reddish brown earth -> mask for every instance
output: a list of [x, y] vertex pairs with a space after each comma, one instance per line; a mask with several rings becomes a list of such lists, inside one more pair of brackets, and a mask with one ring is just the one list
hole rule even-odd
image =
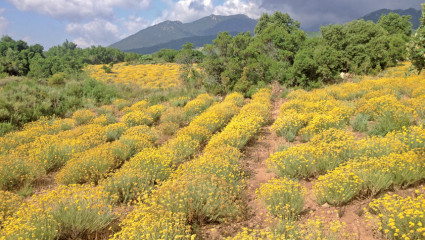
[[255, 141], [251, 141], [244, 150], [244, 158], [242, 159], [243, 169], [247, 175], [245, 192], [242, 200], [246, 203], [244, 211], [244, 218], [234, 222], [203, 226], [197, 236], [202, 239], [222, 239], [226, 237], [235, 235], [244, 228], [252, 228], [263, 229], [272, 225], [273, 219], [270, 217], [266, 208], [262, 202], [256, 198], [256, 190], [263, 184], [276, 177], [276, 175], [268, 170], [266, 164], [266, 160], [270, 155], [278, 150], [279, 146], [285, 144], [285, 140], [277, 136], [275, 132], [271, 130], [271, 125], [277, 118], [279, 114], [279, 109], [284, 100], [279, 97], [280, 89], [274, 88], [275, 101], [272, 102], [272, 106], [270, 120], [268, 124], [262, 128], [260, 133]]

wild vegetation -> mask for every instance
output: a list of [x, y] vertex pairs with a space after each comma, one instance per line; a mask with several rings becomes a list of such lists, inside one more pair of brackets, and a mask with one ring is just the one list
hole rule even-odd
[[[138, 64], [133, 61], [117, 63], [113, 60], [93, 60], [96, 65], [83, 65], [71, 71], [65, 70], [46, 77], [31, 78], [31, 63], [26, 76], [4, 78], [1, 86], [0, 109], [3, 133], [0, 137], [0, 239], [362, 239], [424, 239], [425, 179], [425, 79], [420, 59], [409, 58], [424, 46], [418, 44], [425, 24], [415, 33], [411, 33], [407, 18], [392, 14], [382, 16], [377, 24], [360, 20], [343, 25], [322, 27], [322, 37], [306, 38], [298, 23], [285, 14], [275, 13], [261, 18], [253, 36], [246, 33], [233, 37], [221, 32], [212, 45], [206, 46], [204, 62], [196, 64], [202, 56], [188, 43], [172, 60], [180, 63]], [[67, 43], [52, 50], [86, 51]], [[408, 51], [402, 46], [413, 44], [416, 49]], [[341, 80], [340, 71], [350, 73]], [[21, 44], [4, 37], [4, 42]], [[50, 56], [42, 52], [44, 61]], [[24, 52], [31, 53], [30, 46]]]

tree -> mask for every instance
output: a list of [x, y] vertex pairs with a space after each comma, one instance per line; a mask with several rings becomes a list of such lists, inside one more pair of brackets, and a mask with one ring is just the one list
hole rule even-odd
[[382, 15], [378, 21], [377, 24], [386, 30], [390, 35], [397, 34], [402, 34], [408, 37], [411, 35], [412, 31], [412, 24], [410, 21], [411, 17], [410, 15], [406, 16], [400, 16], [399, 14], [391, 12], [387, 15]]
[[409, 58], [411, 61], [414, 67], [418, 72], [419, 75], [424, 67], [425, 69], [425, 3], [423, 4], [422, 5], [422, 11], [421, 24], [412, 38], [409, 44]]
[[182, 77], [187, 83], [189, 79], [189, 75], [192, 69], [194, 61], [194, 45], [190, 42], [188, 42], [182, 46], [184, 47], [179, 51], [175, 57], [177, 63], [179, 63], [183, 65], [182, 72]]

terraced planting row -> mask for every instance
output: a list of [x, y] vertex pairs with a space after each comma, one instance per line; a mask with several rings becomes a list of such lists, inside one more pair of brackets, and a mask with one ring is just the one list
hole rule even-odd
[[[148, 193], [144, 189], [151, 188], [158, 184], [159, 179], [155, 178], [150, 181], [142, 181], [148, 179], [147, 175], [152, 176], [154, 169], [148, 168], [145, 175], [128, 167], [140, 164], [144, 161], [156, 160], [139, 153], [132, 158], [128, 153], [136, 153], [139, 148], [131, 150], [119, 145], [126, 144], [128, 140], [133, 144], [145, 148], [150, 147], [144, 152], [161, 152], [164, 162], [155, 162], [164, 166], [169, 162], [168, 169], [161, 169], [163, 175], [169, 174], [172, 169], [199, 150], [200, 144], [214, 132], [224, 126], [237, 111], [243, 101], [243, 97], [237, 94], [229, 95], [223, 103], [212, 106], [204, 114], [198, 115], [214, 102], [210, 96], [203, 94], [187, 104], [183, 111], [189, 119], [194, 118], [190, 125], [177, 133], [175, 137], [158, 148], [154, 147], [151, 142], [155, 136], [154, 130], [145, 125], [133, 126], [133, 124], [124, 124], [129, 128], [125, 131], [121, 129], [122, 136], [111, 143], [107, 143], [91, 149], [69, 160], [56, 176], [57, 181], [64, 184], [89, 182], [91, 184], [77, 185], [61, 185], [55, 189], [32, 197], [19, 207], [9, 200], [17, 197], [4, 191], [5, 202], [11, 204], [5, 205], [5, 213], [13, 216], [5, 222], [1, 234], [5, 239], [28, 238], [53, 239], [58, 237], [71, 238], [90, 238], [92, 234], [97, 234], [102, 230], [107, 235], [105, 227], [119, 216], [113, 210], [112, 204], [130, 200], [129, 196], [121, 193], [129, 193], [133, 197]], [[130, 157], [118, 171], [108, 174], [112, 168], [119, 165], [114, 157], [123, 154]], [[123, 123], [126, 115], [136, 112], [147, 104], [141, 102], [124, 111], [129, 113], [123, 116]], [[125, 185], [131, 177], [140, 183], [145, 184], [143, 189], [138, 187], [137, 182], [129, 186]], [[129, 131], [134, 133], [134, 139], [127, 139], [126, 135]], [[137, 175], [131, 175], [128, 169]], [[117, 188], [117, 184], [125, 188]], [[120, 178], [121, 175], [130, 178]], [[100, 183], [97, 187], [92, 184]], [[118, 147], [112, 148], [116, 143]]]
[[[366, 78], [356, 83], [345, 83], [311, 91], [297, 90], [289, 93], [280, 108], [280, 115], [273, 124], [270, 120], [272, 98], [271, 89], [261, 89], [249, 100], [237, 93], [230, 94], [221, 102], [205, 93], [193, 99], [177, 98], [161, 104], [150, 105], [148, 101], [141, 101], [131, 105], [126, 100], [116, 100], [114, 108], [119, 110], [115, 121], [87, 110], [75, 112], [72, 118], [55, 120], [43, 119], [25, 126], [23, 131], [8, 134], [0, 140], [0, 239], [200, 239], [206, 236], [202, 231], [214, 231], [207, 226], [218, 227], [218, 239], [420, 239], [425, 237], [424, 219], [425, 195], [423, 184], [425, 177], [425, 79], [423, 74], [419, 76], [404, 74], [409, 65], [404, 65], [379, 78]], [[263, 159], [258, 164], [274, 173], [276, 177], [262, 182], [256, 191], [252, 191], [248, 180], [261, 172], [245, 173], [250, 147], [245, 148], [259, 133], [270, 128], [279, 136], [268, 139], [282, 143], [278, 151]], [[54, 176], [55, 184], [51, 189], [24, 199], [16, 193], [36, 180], [50, 174]], [[247, 203], [247, 195], [255, 193], [254, 201], [260, 201], [269, 216], [246, 216], [252, 206]], [[262, 218], [269, 226], [261, 228], [245, 223], [254, 217]], [[246, 224], [251, 228], [242, 228]]]
[[[268, 168], [279, 176], [260, 187], [257, 191], [257, 196], [276, 219], [269, 229], [245, 229], [230, 239], [336, 239], [365, 237], [369, 239], [421, 239], [425, 237], [423, 222], [424, 192], [422, 188], [412, 191], [398, 190], [420, 185], [425, 178], [425, 134], [423, 109], [425, 109], [425, 92], [423, 75], [400, 77], [396, 68], [390, 75], [376, 79], [366, 79], [357, 83], [347, 83], [307, 92], [300, 90], [288, 94], [289, 101], [282, 105], [281, 114], [272, 127], [276, 133], [286, 139], [286, 145], [282, 150], [272, 154], [266, 162]], [[356, 209], [349, 206], [359, 204], [358, 209], [365, 205], [364, 210], [356, 211], [356, 221], [370, 229], [367, 236], [356, 227], [354, 220], [345, 218], [344, 214], [350, 215], [355, 213], [345, 213], [345, 209]], [[338, 220], [338, 217], [350, 221], [348, 231], [345, 223]], [[405, 191], [404, 195], [396, 195], [392, 191]], [[331, 208], [336, 211], [335, 217], [330, 218]], [[305, 207], [308, 201], [309, 211]], [[370, 196], [373, 200], [365, 200]], [[310, 198], [316, 202], [311, 204]], [[329, 213], [319, 213], [323, 210]]]
[[240, 198], [244, 183], [244, 176], [240, 166], [241, 150], [252, 137], [256, 135], [261, 128], [267, 121], [267, 116], [269, 115], [271, 94], [269, 90], [264, 89], [255, 94], [251, 102], [244, 106], [241, 110], [219, 134], [213, 136], [205, 148], [203, 155], [181, 165], [171, 176], [170, 180], [166, 181], [150, 195], [143, 198], [121, 224], [122, 230], [114, 236], [114, 239], [190, 239], [195, 237], [192, 227], [213, 222], [221, 222], [227, 220], [233, 220], [239, 215], [243, 204]]
[[[105, 228], [103, 220], [98, 223], [91, 223], [87, 216], [95, 212], [101, 217], [105, 217], [108, 225], [116, 216], [108, 218], [111, 208], [102, 203], [112, 202], [112, 197], [106, 195], [103, 187], [96, 187], [91, 184], [96, 184], [103, 179], [109, 176], [112, 171], [138, 152], [145, 148], [154, 148], [158, 134], [155, 129], [148, 126], [159, 119], [164, 109], [163, 105], [148, 106], [145, 100], [123, 109], [124, 114], [122, 122], [105, 125], [95, 124], [96, 119], [93, 112], [87, 110], [75, 112], [72, 119], [55, 121], [73, 122], [74, 124], [70, 130], [60, 131], [55, 135], [43, 135], [37, 136], [29, 135], [30, 139], [25, 139], [25, 135], [20, 132], [6, 136], [6, 140], [16, 138], [30, 144], [39, 143], [42, 138], [57, 140], [46, 142], [53, 145], [46, 145], [58, 153], [62, 149], [60, 143], [64, 140], [60, 137], [65, 134], [80, 137], [78, 134], [71, 135], [67, 131], [87, 132], [87, 128], [96, 128], [98, 134], [101, 138], [100, 144], [79, 152], [75, 150], [69, 152], [68, 159], [60, 158], [65, 165], [56, 175], [56, 181], [61, 184], [72, 184], [68, 187], [61, 185], [53, 190], [42, 194], [38, 194], [24, 201], [31, 203], [21, 205], [23, 198], [13, 193], [6, 191], [0, 191], [2, 199], [1, 214], [1, 226], [7, 217], [17, 214], [10, 220], [9, 225], [12, 229], [5, 228], [1, 235], [7, 239], [14, 239], [20, 236], [34, 238], [33, 236], [50, 239], [58, 236], [78, 237], [67, 231], [76, 227], [77, 234], [88, 234], [87, 227], [92, 232], [99, 230], [98, 224]], [[208, 94], [201, 94], [185, 106], [181, 106], [182, 119], [190, 119], [201, 113], [215, 101]], [[141, 121], [129, 121], [127, 116], [134, 114], [141, 111], [151, 121], [147, 122]], [[30, 131], [32, 126], [56, 125], [44, 119], [25, 127], [23, 132]], [[12, 174], [23, 172], [15, 172], [8, 175], [1, 175], [5, 179], [11, 176], [16, 179], [31, 184], [31, 179], [26, 176], [17, 176]], [[68, 230], [59, 229], [60, 221], [68, 221]], [[5, 159], [10, 159], [10, 153], [16, 150], [10, 147], [4, 155]], [[70, 219], [52, 220], [55, 211], [62, 212], [55, 218], [65, 218], [70, 217]], [[83, 186], [71, 185], [75, 183], [91, 183]], [[1, 169], [8, 173], [7, 165], [3, 164]], [[31, 175], [34, 179], [47, 172], [43, 171], [38, 175]], [[88, 212], [79, 212], [83, 204]], [[39, 231], [41, 226], [50, 228], [45, 231]], [[87, 136], [84, 140], [90, 143], [91, 138]], [[77, 139], [73, 142], [84, 143], [84, 141]], [[80, 125], [76, 126], [75, 121], [79, 121]], [[23, 146], [17, 144], [16, 149]], [[28, 160], [24, 159], [26, 165]], [[104, 214], [100, 213], [105, 210]]]

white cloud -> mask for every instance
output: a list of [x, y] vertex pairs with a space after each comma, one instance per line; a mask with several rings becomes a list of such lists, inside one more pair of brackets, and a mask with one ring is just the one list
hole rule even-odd
[[57, 19], [62, 19], [74, 22], [96, 18], [102, 18], [109, 19], [113, 17], [114, 13], [114, 8], [141, 8], [139, 9], [147, 8], [150, 4], [152, 0], [7, 0], [10, 2], [18, 9], [22, 11], [34, 11], [42, 14], [46, 14]]
[[6, 32], [6, 28], [8, 27], [9, 23], [5, 17], [1, 15], [3, 14], [2, 13], [6, 10], [2, 8], [0, 8], [0, 36], [4, 35]]
[[260, 7], [261, 3], [260, 1], [255, 1], [233, 0], [228, 0], [223, 3], [223, 4], [216, 7], [214, 11], [214, 14], [221, 15], [225, 15], [244, 14], [250, 17], [251, 18], [258, 18], [260, 17], [262, 13], [266, 12], [266, 10], [265, 9]]
[[[264, 10], [261, 6], [261, 0], [226, 0], [220, 4], [217, 0], [161, 0], [169, 6], [161, 13], [160, 17], [153, 21], [149, 21], [142, 17], [144, 15], [133, 15], [122, 17], [117, 17], [117, 9], [130, 10], [146, 10], [150, 8], [153, 0], [7, 0], [15, 6], [19, 11], [32, 11], [40, 14], [47, 15], [55, 19], [64, 21], [66, 25], [65, 31], [72, 36], [74, 42], [81, 47], [88, 47], [92, 45], [109, 45], [138, 31], [151, 25], [167, 20], [179, 20], [185, 22], [189, 22], [213, 14], [222, 15], [245, 14], [253, 18], [258, 18]], [[0, 10], [0, 33], [6, 29], [8, 22], [2, 15]]]
[[214, 9], [214, 6], [211, 0], [180, 0], [176, 2], [169, 2], [169, 8], [163, 11], [161, 16], [153, 22], [158, 23], [167, 20], [177, 20], [185, 22], [193, 21], [194, 20], [203, 17], [212, 13]]
[[151, 22], [141, 17], [140, 17], [132, 15], [125, 19], [121, 19], [121, 21], [120, 25], [123, 26], [119, 29], [125, 29], [126, 31], [121, 33], [121, 38], [124, 38], [141, 30], [149, 26], [150, 26]]
[[77, 37], [73, 41], [80, 47], [84, 48], [93, 45], [107, 45], [111, 43], [120, 39], [121, 36], [118, 26], [111, 22], [103, 19], [96, 19], [86, 23], [71, 23], [66, 26], [66, 31], [72, 35]]
[[259, 18], [263, 12], [267, 11], [261, 7], [261, 0], [226, 0], [221, 4], [217, 5], [211, 0], [180, 0], [176, 2], [169, 2], [169, 9], [165, 10], [159, 18], [154, 21], [154, 23], [158, 23], [167, 20], [178, 20], [184, 22], [189, 22], [211, 14], [222, 15], [226, 15], [243, 14], [247, 15], [252, 18]]

